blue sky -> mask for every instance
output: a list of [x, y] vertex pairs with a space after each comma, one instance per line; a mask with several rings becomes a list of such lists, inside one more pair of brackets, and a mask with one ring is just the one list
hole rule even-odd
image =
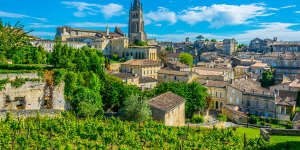
[[[219, 40], [226, 38], [235, 38], [241, 43], [247, 43], [252, 39], [256, 37], [263, 38], [270, 38], [277, 36], [279, 40], [292, 41], [300, 41], [300, 1], [296, 0], [267, 0], [263, 1], [253, 0], [219, 0], [215, 1], [209, 0], [141, 0], [143, 4], [145, 24], [145, 30], [149, 38], [154, 38], [161, 41], [183, 41], [186, 37], [190, 37], [193, 41], [197, 35], [201, 34], [210, 39], [215, 38]], [[24, 25], [26, 30], [35, 30], [31, 34], [39, 37], [53, 39], [56, 31], [56, 27], [64, 25], [79, 28], [105, 30], [106, 25], [109, 24], [112, 31], [114, 26], [119, 26], [127, 34], [128, 14], [130, 6], [130, 0], [78, 0], [80, 1], [67, 0], [0, 0], [0, 17], [3, 22], [9, 22], [13, 24], [18, 20]]]

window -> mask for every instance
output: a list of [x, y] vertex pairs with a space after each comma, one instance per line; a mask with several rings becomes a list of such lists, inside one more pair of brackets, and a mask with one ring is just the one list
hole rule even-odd
[[220, 92], [220, 98], [222, 98], [222, 92]]
[[236, 104], [239, 104], [239, 98], [236, 98]]
[[164, 75], [164, 79], [167, 79], [167, 75]]
[[216, 92], [216, 97], [218, 97], [218, 92]]
[[232, 97], [230, 97], [230, 103], [232, 103]]
[[232, 89], [232, 94], [235, 94], [235, 89]]
[[177, 76], [174, 76], [174, 80], [177, 81]]

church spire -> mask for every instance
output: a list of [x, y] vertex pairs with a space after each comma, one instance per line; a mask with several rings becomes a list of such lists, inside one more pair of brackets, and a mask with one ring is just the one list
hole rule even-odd
[[139, 4], [141, 4], [140, 1], [141, 0], [134, 0], [133, 8], [135, 9], [139, 9], [141, 5]]

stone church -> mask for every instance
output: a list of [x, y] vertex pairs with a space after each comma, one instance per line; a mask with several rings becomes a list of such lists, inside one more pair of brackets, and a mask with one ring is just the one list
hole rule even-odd
[[143, 8], [141, 2], [140, 4], [140, 0], [134, 0], [134, 1], [133, 5], [131, 2], [131, 6], [129, 14], [129, 22], [128, 31], [129, 41], [132, 43], [136, 41], [144, 41], [144, 43], [147, 39], [146, 34], [144, 31], [144, 27], [143, 12]]

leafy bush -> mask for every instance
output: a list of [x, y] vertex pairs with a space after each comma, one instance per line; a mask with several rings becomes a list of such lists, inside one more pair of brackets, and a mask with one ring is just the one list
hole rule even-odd
[[203, 123], [204, 121], [204, 117], [201, 115], [194, 115], [191, 120], [192, 123]]
[[54, 85], [57, 85], [61, 83], [64, 79], [65, 74], [65, 70], [61, 69], [56, 69], [58, 70], [54, 70]]
[[22, 78], [16, 77], [16, 79], [11, 81], [10, 82], [13, 87], [18, 88], [22, 86], [24, 84], [25, 84], [26, 81], [29, 81], [29, 78]]
[[54, 67], [49, 66], [36, 64], [32, 65], [22, 64], [0, 64], [0, 69], [9, 70], [49, 70], [53, 68]]
[[260, 125], [265, 126], [266, 124], [266, 122], [265, 121], [261, 121], [260, 124]]
[[226, 115], [220, 114], [217, 118], [217, 120], [222, 121], [227, 121], [227, 119]]
[[254, 115], [250, 115], [248, 122], [251, 124], [257, 124], [258, 120], [258, 118]]
[[9, 79], [7, 77], [6, 79], [0, 80], [0, 89], [1, 91], [4, 87], [9, 81]]

